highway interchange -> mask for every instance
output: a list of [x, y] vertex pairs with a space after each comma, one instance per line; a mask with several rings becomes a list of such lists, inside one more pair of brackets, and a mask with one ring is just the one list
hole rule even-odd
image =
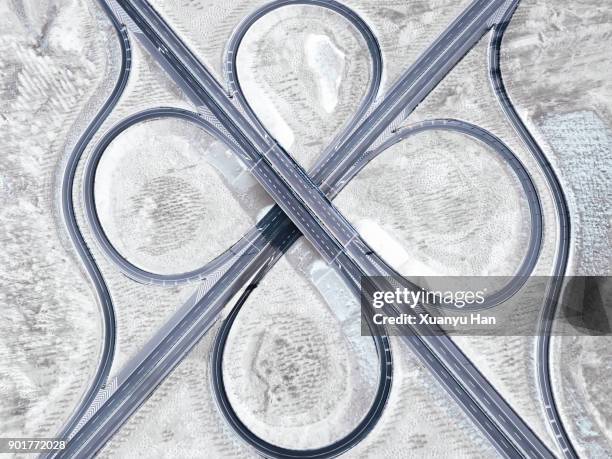
[[[156, 12], [143, 0], [119, 1], [119, 5], [102, 3], [122, 38], [123, 70], [111, 97], [83, 135], [69, 160], [62, 193], [65, 217], [70, 235], [96, 287], [103, 310], [106, 333], [104, 352], [94, 384], [64, 430], [72, 434], [68, 449], [56, 455], [63, 457], [87, 457], [99, 450], [210, 328], [233, 295], [248, 285], [244, 298], [293, 242], [303, 234], [329, 263], [335, 265], [348, 285], [358, 294], [362, 275], [396, 274], [367, 244], [329, 201], [364, 165], [388, 146], [421, 129], [453, 129], [475, 137], [493, 147], [511, 166], [519, 179], [529, 203], [532, 224], [529, 248], [514, 280], [497, 301], [502, 301], [521, 287], [538, 259], [542, 231], [540, 202], [528, 174], [503, 143], [482, 129], [454, 120], [438, 120], [405, 129], [393, 135], [397, 127], [476, 42], [493, 26], [490, 53], [491, 80], [505, 113], [540, 165], [555, 198], [560, 226], [560, 242], [555, 263], [555, 273], [563, 274], [566, 265], [569, 224], [564, 199], [554, 172], [516, 114], [505, 93], [499, 67], [499, 48], [504, 30], [518, 2], [476, 0], [470, 5], [380, 99], [375, 100], [380, 80], [380, 52], [375, 38], [365, 23], [349, 9], [334, 2], [308, 1], [281, 1], [251, 14], [235, 32], [227, 49], [226, 70], [230, 92], [218, 83]], [[229, 145], [278, 204], [242, 240], [201, 270], [164, 276], [138, 269], [118, 253], [105, 235], [96, 213], [93, 186], [97, 162], [111, 140], [130, 125], [152, 117], [175, 116], [194, 122]], [[328, 146], [309, 175], [303, 170], [263, 128], [246, 102], [237, 79], [235, 55], [245, 31], [264, 13], [290, 3], [323, 4], [349, 19], [363, 35], [372, 56], [373, 75], [371, 87], [348, 128]], [[119, 99], [130, 70], [129, 41], [121, 22], [127, 25], [198, 107], [206, 107], [200, 114], [169, 108], [155, 109], [131, 116], [108, 131], [87, 164], [84, 185], [87, 218], [103, 251], [125, 274], [141, 282], [169, 284], [198, 280], [209, 282], [211, 288], [202, 296], [196, 294], [119, 375], [117, 389], [94, 414], [90, 409], [88, 418], [82, 418], [106, 378], [113, 353], [114, 319], [110, 295], [76, 224], [72, 199], [72, 184], [77, 164], [85, 147]], [[553, 457], [549, 450], [448, 337], [418, 329], [416, 334], [402, 338], [432, 371], [444, 389], [451, 395], [503, 456]], [[346, 451], [367, 435], [381, 415], [391, 388], [392, 374], [391, 348], [385, 336], [374, 336], [379, 359], [379, 388], [368, 415], [347, 437], [321, 450], [286, 450], [267, 443], [242, 426], [224, 396], [220, 363], [223, 353], [223, 337], [240, 307], [240, 301], [219, 333], [213, 354], [213, 387], [221, 410], [239, 435], [263, 455], [275, 457], [332, 457]], [[549, 421], [565, 456], [575, 456], [556, 410], [549, 379], [548, 328], [538, 342], [538, 379]], [[553, 297], [545, 307], [541, 322], [549, 328], [560, 285], [550, 286]]]

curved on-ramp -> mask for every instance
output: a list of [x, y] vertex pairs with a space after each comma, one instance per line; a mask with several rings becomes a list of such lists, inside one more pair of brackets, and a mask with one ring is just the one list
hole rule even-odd
[[[223, 377], [223, 355], [231, 328], [239, 312], [251, 293], [273, 264], [271, 261], [256, 277], [243, 293], [222, 325], [216, 337], [211, 356], [211, 379], [213, 390], [218, 407], [228, 423], [244, 441], [265, 457], [284, 458], [323, 458], [334, 457], [347, 451], [354, 446], [368, 434], [378, 421], [384, 408], [388, 389], [385, 384], [379, 386], [377, 394], [369, 411], [359, 425], [346, 436], [323, 448], [299, 450], [285, 448], [272, 444], [253, 433], [241, 420], [233, 408], [227, 394]], [[494, 149], [511, 167], [521, 182], [529, 203], [531, 218], [531, 234], [529, 247], [526, 255], [520, 267], [510, 283], [488, 298], [484, 306], [491, 307], [504, 301], [516, 293], [524, 285], [537, 261], [540, 247], [542, 228], [540, 204], [529, 174], [517, 158], [503, 142], [491, 133], [479, 127], [463, 121], [448, 119], [438, 119], [420, 123], [403, 129], [370, 153], [347, 172], [342, 182], [346, 183], [356, 176], [369, 162], [393, 145], [411, 136], [427, 130], [448, 130], [462, 133], [473, 137]], [[388, 355], [388, 363], [381, 362], [379, 381], [391, 380], [391, 355], [388, 350], [389, 346], [386, 340], [375, 343], [379, 357]], [[341, 190], [333, 189], [335, 194]]]
[[254, 289], [274, 263], [291, 245], [294, 241], [290, 240], [277, 253], [276, 259], [272, 260], [260, 270], [251, 283], [245, 290], [224, 321], [216, 336], [211, 357], [211, 384], [217, 405], [224, 418], [240, 438], [264, 457], [285, 459], [298, 458], [319, 459], [336, 457], [348, 451], [365, 438], [376, 425], [383, 413], [391, 390], [393, 365], [389, 341], [374, 323], [367, 323], [372, 333], [378, 359], [378, 388], [368, 411], [361, 421], [345, 436], [324, 447], [309, 449], [291, 449], [272, 444], [254, 433], [242, 422], [229, 401], [225, 387], [222, 368], [224, 351], [231, 328], [242, 307]]

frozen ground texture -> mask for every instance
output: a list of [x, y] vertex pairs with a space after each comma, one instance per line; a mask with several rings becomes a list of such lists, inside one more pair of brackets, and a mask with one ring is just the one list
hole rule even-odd
[[299, 244], [289, 255], [294, 267], [284, 258], [254, 292], [237, 317], [236, 326], [232, 329], [224, 361], [226, 384], [232, 401], [240, 417], [254, 432], [272, 443], [291, 448], [307, 448], [322, 447], [347, 434], [367, 412], [376, 388], [376, 354], [369, 338], [360, 336], [359, 326], [346, 331], [338, 319], [341, 309], [348, 309], [354, 319], [360, 312], [356, 304], [345, 306], [339, 300], [334, 309], [328, 306], [310, 278], [313, 251], [307, 244]]
[[[571, 209], [573, 246], [572, 272], [583, 275], [610, 275], [612, 263], [612, 189], [611, 185], [612, 153], [612, 83], [608, 76], [612, 70], [612, 57], [605, 47], [612, 32], [612, 8], [610, 4], [589, 0], [582, 2], [542, 2], [523, 0], [504, 39], [503, 71], [513, 101], [534, 132], [560, 176]], [[610, 352], [611, 337], [570, 336], [554, 338], [553, 367], [555, 371], [555, 387], [565, 422], [579, 453], [586, 457], [609, 457], [612, 453], [612, 422], [609, 403], [609, 382], [612, 360]]]
[[0, 45], [4, 52], [0, 64], [0, 141], [2, 148], [0, 155], [0, 286], [0, 436], [52, 436], [75, 406], [88, 383], [97, 360], [101, 337], [96, 303], [67, 243], [62, 240], [64, 232], [57, 209], [59, 177], [66, 139], [72, 139], [70, 128], [82, 107], [95, 91], [106, 92], [107, 50], [115, 46], [109, 25], [95, 4], [69, 0], [0, 2]]
[[566, 181], [567, 194], [573, 211], [571, 216], [574, 234], [575, 273], [581, 275], [612, 275], [612, 186], [612, 171], [610, 167], [612, 160], [612, 124], [604, 122], [595, 111], [585, 110], [559, 114], [552, 113], [542, 118], [540, 126], [544, 135], [558, 154], [557, 160], [561, 175]]
[[[228, 350], [232, 357], [224, 363], [228, 376], [228, 388], [236, 409], [258, 433], [270, 440], [283, 441], [284, 434], [296, 438], [299, 431], [308, 433], [297, 438], [303, 446], [320, 444], [346, 433], [367, 407], [368, 398], [361, 400], [355, 413], [343, 409], [356, 391], [368, 389], [373, 383], [364, 378], [362, 386], [347, 377], [372, 367], [354, 365], [370, 355], [364, 350], [330, 353], [332, 343], [344, 348], [356, 345], [315, 316], [309, 325], [309, 333], [297, 332], [301, 345], [312, 345], [317, 358], [306, 355], [291, 362], [287, 359], [263, 360], [256, 344], [275, 350], [285, 341], [291, 349], [296, 334], [290, 324], [271, 330], [270, 322], [259, 316], [262, 310], [275, 314], [285, 310], [297, 312], [316, 306], [323, 318], [338, 313], [332, 291], [319, 281], [315, 290], [312, 275], [319, 280], [321, 263], [313, 262], [308, 269], [301, 268], [311, 249], [300, 248], [290, 262], [277, 267], [281, 272], [262, 284], [261, 294], [256, 292], [247, 303], [239, 326], [250, 332], [242, 339], [231, 337]], [[249, 64], [255, 69], [259, 61], [251, 56], [242, 56], [242, 82], [246, 92], [261, 91], [280, 110], [286, 110], [293, 140], [290, 152], [307, 151], [305, 155], [296, 155], [307, 166], [325, 143], [309, 149], [308, 140], [316, 132], [330, 139], [359, 103], [345, 94], [363, 94], [369, 74], [357, 73], [350, 65], [370, 66], [360, 54], [345, 48], [355, 41], [354, 33], [342, 18], [333, 18], [333, 31], [321, 21], [330, 13], [317, 13], [310, 8], [288, 8], [272, 16], [281, 31], [274, 31], [270, 24], [260, 23], [247, 38], [245, 45], [266, 54], [271, 71], [288, 70], [292, 78], [307, 76], [306, 81], [291, 83], [295, 95], [270, 81], [248, 80]], [[439, 391], [433, 378], [403, 344], [397, 343], [395, 347], [397, 361], [393, 400], [374, 433], [349, 456], [357, 457], [398, 456], [410, 449], [426, 455], [481, 456], [495, 456], [490, 446], [456, 406]], [[186, 455], [197, 455], [205, 444], [209, 451], [231, 457], [243, 454], [222, 423], [217, 425], [218, 415], [205, 414], [199, 407], [191, 410], [192, 398], [164, 400], [156, 394], [108, 447], [105, 454], [140, 454], [133, 445], [152, 444], [157, 452], [173, 438], [183, 438], [187, 429], [202, 440], [193, 442], [193, 450], [181, 442], [180, 451]], [[425, 2], [389, 2], [384, 5], [361, 2], [354, 5], [363, 13], [383, 44], [386, 82], [410, 61], [460, 9], [462, 5], [437, 3], [430, 10]], [[221, 4], [214, 2], [183, 3], [154, 2], [162, 12], [212, 68], [221, 68], [222, 49], [234, 26], [256, 6], [239, 2]], [[331, 369], [325, 378], [338, 383], [340, 388], [316, 395], [318, 404], [312, 404], [312, 392], [302, 386], [302, 394], [284, 387], [275, 388], [275, 380], [293, 376], [303, 382], [322, 369]], [[256, 209], [267, 201], [251, 178], [243, 175], [231, 185], [244, 197], [243, 208]], [[195, 357], [181, 365], [173, 377], [162, 386], [161, 393], [189, 390], [182, 368], [193, 364]], [[326, 78], [312, 69], [312, 62], [335, 59], [335, 78]], [[358, 313], [344, 309], [341, 327], [358, 324]], [[314, 34], [303, 32], [290, 14], [303, 14]], [[197, 386], [205, 407], [213, 406], [209, 386]], [[197, 365], [206, 368], [209, 340], [202, 343]], [[278, 34], [287, 29], [300, 36], [278, 43]], [[272, 39], [280, 49], [276, 61], [264, 39]], [[408, 46], [396, 37], [400, 28], [402, 33], [419, 45]], [[186, 408], [192, 412], [187, 428], [178, 420]], [[332, 431], [326, 433], [321, 420], [338, 419]], [[507, 208], [510, 212], [521, 212], [520, 202], [509, 202]], [[472, 153], [486, 155], [490, 153], [472, 144]], [[273, 120], [275, 115], [263, 110], [257, 115]], [[295, 297], [295, 291], [308, 291], [307, 298]], [[285, 46], [296, 51], [294, 56], [282, 52]], [[253, 358], [249, 367], [244, 367], [245, 355]], [[262, 382], [261, 375], [269, 370], [271, 378]], [[271, 398], [265, 403], [268, 394], [280, 396], [280, 401]], [[519, 230], [510, 245], [523, 237]], [[502, 167], [496, 171], [503, 180], [505, 172]], [[423, 14], [410, 16], [411, 7]], [[296, 117], [306, 117], [307, 122], [294, 122]], [[257, 335], [265, 330], [271, 332], [269, 337]], [[507, 184], [512, 187], [512, 178], [506, 177]], [[312, 340], [312, 336], [323, 336], [321, 340]], [[146, 419], [165, 419], [154, 423]], [[305, 425], [308, 416], [313, 424]]]
[[365, 42], [349, 21], [325, 8], [309, 6], [290, 6], [273, 11], [254, 24], [245, 36], [237, 57], [237, 71], [239, 80], [248, 102], [274, 137], [307, 169], [311, 167], [324, 148], [329, 144], [341, 126], [351, 118], [365, 95], [371, 78], [371, 62]]
[[132, 126], [113, 141], [104, 153], [97, 172], [95, 194], [102, 225], [116, 248], [139, 267], [151, 271], [164, 274], [190, 271], [201, 267], [232, 245], [250, 228], [250, 221], [223, 181], [223, 176], [211, 164], [218, 156], [232, 155], [224, 144], [195, 125], [182, 120], [170, 119], [159, 119]]

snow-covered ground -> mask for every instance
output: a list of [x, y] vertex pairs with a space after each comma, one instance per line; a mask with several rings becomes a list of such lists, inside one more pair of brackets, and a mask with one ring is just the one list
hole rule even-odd
[[[610, 4], [589, 0], [582, 2], [543, 2], [523, 0], [520, 5], [507, 31], [503, 46], [502, 67], [512, 100], [538, 140], [558, 174], [568, 201], [572, 226], [572, 253], [570, 273], [578, 275], [610, 275], [612, 256], [612, 211], [611, 202], [612, 136], [612, 83], [608, 77], [612, 69], [612, 56], [604, 50], [612, 29], [612, 11]], [[611, 336], [591, 337], [574, 332], [574, 336], [553, 337], [552, 365], [554, 372], [554, 386], [565, 424], [579, 454], [586, 457], [606, 457], [612, 455], [612, 436], [608, 389], [608, 383], [612, 361], [609, 351]]]
[[525, 254], [529, 238], [530, 222], [527, 204], [518, 180], [510, 169], [497, 154], [476, 141], [458, 133], [443, 131], [428, 131], [409, 138], [391, 147], [371, 162], [347, 186], [333, 202], [351, 221], [368, 243], [399, 272], [405, 275], [511, 275], [518, 267]]
[[256, 22], [246, 34], [238, 52], [237, 61], [238, 78], [249, 103], [262, 122], [279, 141], [306, 169], [310, 168], [325, 147], [356, 110], [365, 94], [371, 77], [371, 63], [364, 40], [347, 20], [327, 9], [311, 6], [290, 6], [273, 11]]
[[70, 129], [91, 97], [93, 106], [99, 105], [101, 97], [109, 91], [113, 69], [106, 56], [116, 45], [110, 26], [96, 4], [70, 0], [2, 2], [0, 6], [0, 44], [4, 52], [0, 64], [0, 144], [0, 242], [0, 437], [53, 436], [72, 411], [89, 383], [97, 362], [101, 339], [97, 306], [94, 297], [69, 245], [58, 209], [59, 198], [58, 185], [66, 150], [79, 134]]
[[[0, 65], [0, 137], [4, 146], [0, 168], [1, 267], [0, 314], [0, 411], [2, 436], [52, 435], [66, 419], [90, 381], [102, 339], [94, 296], [66, 239], [56, 204], [63, 160], [116, 79], [119, 64], [115, 34], [98, 6], [70, 0], [0, 4], [4, 57]], [[359, 336], [359, 309], [340, 281], [303, 240], [269, 274], [247, 301], [229, 338], [224, 368], [229, 396], [242, 420], [266, 440], [289, 447], [321, 447], [349, 431], [366, 411], [376, 386], [375, 355], [370, 338]], [[489, 149], [460, 134], [432, 131], [402, 141], [368, 165], [334, 202], [373, 247], [394, 266], [408, 274], [509, 274], [518, 266], [527, 244], [528, 217], [525, 200], [511, 170]], [[611, 60], [602, 47], [611, 32], [611, 8], [594, 0], [571, 4], [523, 0], [503, 40], [502, 67], [512, 100], [560, 175], [573, 214], [572, 273], [610, 274], [610, 161], [612, 153]], [[113, 142], [101, 162], [95, 196], [106, 232], [123, 254], [138, 265], [160, 273], [196, 269], [238, 239], [272, 202], [218, 141], [185, 121], [156, 120], [132, 127]], [[238, 76], [249, 101], [270, 132], [307, 168], [357, 108], [372, 76], [363, 39], [346, 20], [323, 8], [292, 6], [279, 9], [254, 24], [238, 53]], [[104, 449], [102, 457], [233, 457], [253, 457], [222, 420], [212, 398], [208, 366], [213, 329]], [[496, 452], [409, 349], [394, 337], [394, 375], [391, 399], [378, 426], [348, 457], [494, 457]], [[553, 359], [555, 391], [566, 423], [580, 453], [590, 458], [611, 455], [610, 404], [606, 384], [610, 376], [609, 337], [555, 337]], [[531, 172], [544, 206], [544, 243], [536, 274], [549, 274], [555, 247], [555, 221], [550, 196], [540, 171], [500, 112], [488, 81], [485, 37], [430, 95], [405, 124], [438, 117], [460, 118], [488, 129], [506, 143]], [[468, 1], [346, 0], [373, 28], [384, 57], [383, 91], [423, 51]], [[114, 375], [196, 286], [165, 288], [137, 284], [123, 276], [102, 256], [84, 221], [80, 191], [76, 191], [78, 217], [111, 292], [117, 311], [118, 339]], [[552, 448], [535, 381], [534, 337], [461, 337], [456, 342], [517, 411]], [[151, 0], [153, 4], [221, 80], [225, 43], [241, 19], [266, 1]], [[134, 66], [123, 99], [93, 141], [118, 120], [143, 109], [163, 105], [194, 109], [136, 40], [132, 41]], [[80, 189], [82, 164], [75, 187]]]

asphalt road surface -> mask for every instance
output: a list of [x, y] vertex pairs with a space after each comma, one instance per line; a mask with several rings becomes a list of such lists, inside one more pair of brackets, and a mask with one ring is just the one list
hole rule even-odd
[[541, 313], [536, 352], [537, 378], [540, 392], [550, 428], [564, 456], [571, 459], [578, 457], [565, 430], [555, 401], [551, 382], [550, 359], [550, 340], [552, 327], [567, 267], [570, 239], [570, 218], [566, 199], [559, 181], [553, 168], [543, 152], [516, 112], [504, 86], [500, 65], [500, 52], [503, 35], [518, 4], [519, 0], [512, 0], [507, 10], [495, 28], [490, 42], [489, 59], [489, 74], [492, 86], [505, 115], [524, 144], [538, 163], [545, 178], [554, 203], [557, 216], [558, 240], [554, 264], [543, 309]]
[[67, 161], [62, 179], [61, 198], [62, 215], [70, 239], [94, 287], [98, 303], [102, 312], [102, 322], [104, 333], [100, 359], [91, 385], [84, 395], [75, 411], [58, 434], [58, 438], [64, 438], [75, 428], [91, 406], [96, 396], [107, 379], [114, 358], [115, 338], [115, 313], [111, 297], [102, 275], [91, 253], [77, 224], [73, 199], [74, 181], [78, 165], [82, 155], [91, 140], [104, 121], [115, 107], [127, 83], [131, 67], [131, 48], [126, 28], [118, 21], [113, 12], [107, 5], [102, 4], [114, 28], [118, 35], [121, 54], [121, 66], [119, 76], [112, 92], [99, 111], [78, 140]]

